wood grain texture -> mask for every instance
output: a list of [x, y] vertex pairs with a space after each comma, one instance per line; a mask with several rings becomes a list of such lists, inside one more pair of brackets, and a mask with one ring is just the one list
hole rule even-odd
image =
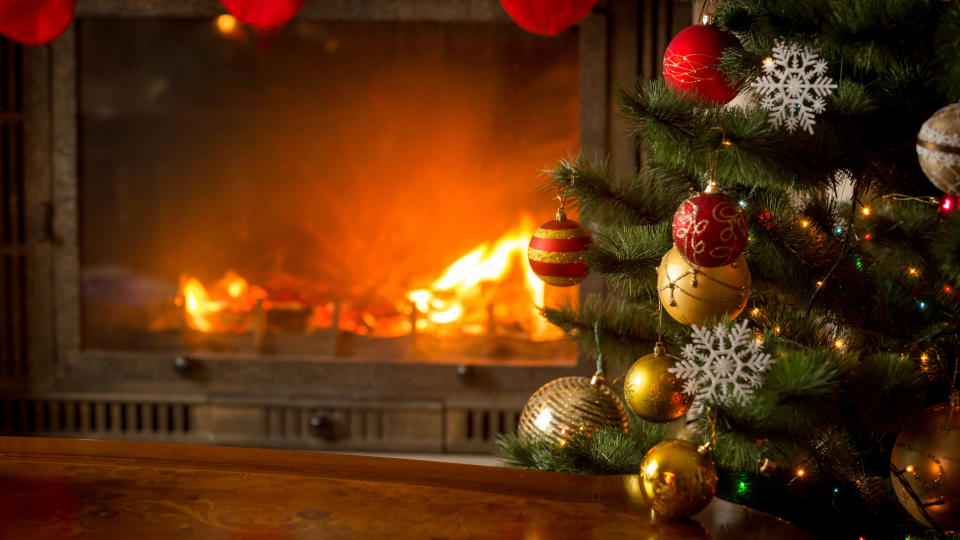
[[644, 505], [632, 497], [631, 477], [597, 477], [398, 459], [288, 451], [186, 445], [0, 437], [0, 538], [212, 538], [216, 539], [385, 538], [739, 538], [774, 538], [781, 540], [811, 538], [797, 528], [776, 518], [716, 499], [692, 521], [677, 522], [652, 518]]

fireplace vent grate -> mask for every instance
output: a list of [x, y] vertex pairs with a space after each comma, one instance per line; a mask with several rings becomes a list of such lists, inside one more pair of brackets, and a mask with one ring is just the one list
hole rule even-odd
[[105, 438], [122, 437], [126, 439], [134, 439], [164, 441], [188, 439], [194, 434], [193, 405], [188, 403], [109, 400], [98, 401], [63, 399], [24, 399], [0, 399], [0, 433], [8, 435], [28, 435]]
[[23, 107], [22, 84], [22, 47], [8, 40], [0, 38], [0, 164], [0, 261], [0, 378], [15, 378], [23, 376], [26, 369], [26, 319], [26, 239], [24, 205], [24, 176], [23, 172], [24, 140], [22, 117]]

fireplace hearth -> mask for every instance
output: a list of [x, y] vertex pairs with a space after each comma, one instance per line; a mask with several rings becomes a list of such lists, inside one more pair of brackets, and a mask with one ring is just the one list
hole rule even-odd
[[529, 234], [555, 210], [539, 173], [570, 150], [609, 156], [611, 167], [630, 175], [636, 156], [612, 104], [613, 88], [657, 71], [661, 43], [690, 20], [690, 7], [647, 1], [605, 1], [576, 27], [556, 37], [534, 36], [517, 28], [495, 0], [310, 2], [290, 25], [269, 34], [225, 23], [217, 0], [79, 0], [75, 24], [50, 46], [26, 48], [3, 42], [3, 120], [4, 170], [0, 317], [1, 433], [380, 451], [489, 452], [497, 433], [512, 431], [526, 396], [551, 378], [590, 372], [590, 360], [538, 313], [542, 306], [578, 301], [579, 290], [547, 287], [529, 271], [524, 255]]

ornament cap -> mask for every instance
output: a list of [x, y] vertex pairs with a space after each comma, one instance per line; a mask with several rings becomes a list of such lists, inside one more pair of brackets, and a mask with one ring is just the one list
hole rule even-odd
[[720, 191], [719, 187], [713, 179], [710, 179], [707, 184], [706, 188], [704, 189], [704, 193], [717, 193]]
[[657, 341], [654, 346], [653, 352], [656, 356], [661, 357], [666, 356], [666, 352], [662, 342], [661, 341]]
[[567, 218], [564, 208], [561, 206], [557, 211], [555, 215], [555, 220], [558, 221], [565, 221]]
[[598, 372], [591, 377], [590, 384], [593, 386], [602, 386], [604, 382], [604, 378], [602, 374]]

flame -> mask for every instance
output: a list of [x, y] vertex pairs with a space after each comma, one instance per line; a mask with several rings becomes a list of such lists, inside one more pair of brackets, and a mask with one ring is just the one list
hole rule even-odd
[[[520, 227], [505, 234], [491, 244], [483, 243], [454, 262], [429, 287], [409, 291], [406, 296], [420, 314], [425, 315], [426, 320], [417, 320], [417, 331], [425, 331], [436, 325], [448, 325], [462, 320], [466, 311], [465, 303], [482, 296], [483, 283], [503, 281], [515, 263], [522, 265], [524, 285], [529, 297], [527, 308], [531, 325], [531, 336], [534, 340], [558, 336], [546, 330], [550, 327], [539, 313], [545, 302], [545, 284], [535, 275], [526, 259], [526, 250], [534, 229], [532, 221], [528, 216]], [[475, 323], [464, 325], [462, 329], [466, 334], [483, 333], [484, 326]]]
[[222, 278], [206, 286], [196, 277], [183, 275], [176, 304], [183, 307], [187, 324], [191, 329], [202, 332], [250, 331], [257, 323], [255, 317], [243, 316], [256, 310], [291, 309], [309, 312], [307, 329], [330, 328], [336, 321], [339, 330], [378, 337], [400, 337], [415, 331], [419, 333], [437, 332], [447, 334], [483, 335], [492, 331], [495, 323], [528, 331], [532, 341], [560, 338], [562, 332], [548, 323], [540, 313], [545, 303], [546, 285], [533, 273], [526, 258], [526, 249], [534, 229], [532, 220], [527, 216], [519, 227], [509, 231], [494, 242], [481, 244], [455, 261], [426, 287], [408, 290], [400, 300], [388, 300], [377, 307], [355, 307], [347, 299], [341, 303], [326, 301], [311, 306], [295, 301], [281, 301], [270, 297], [266, 289], [252, 284], [233, 270], [227, 271]]

